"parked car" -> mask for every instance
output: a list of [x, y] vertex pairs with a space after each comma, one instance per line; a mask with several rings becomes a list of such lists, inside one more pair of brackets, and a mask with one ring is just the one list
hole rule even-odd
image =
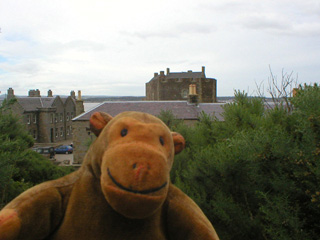
[[33, 148], [32, 150], [39, 153], [40, 154], [50, 159], [53, 159], [55, 155], [54, 147], [35, 147], [37, 148]]
[[72, 147], [69, 145], [62, 145], [56, 148], [55, 149], [55, 153], [58, 154], [66, 154], [73, 153], [73, 147]]

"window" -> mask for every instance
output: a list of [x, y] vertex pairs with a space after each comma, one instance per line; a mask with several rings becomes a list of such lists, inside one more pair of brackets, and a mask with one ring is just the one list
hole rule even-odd
[[54, 114], [51, 114], [50, 119], [50, 123], [53, 123], [54, 116], [52, 115]]
[[56, 112], [55, 117], [55, 122], [58, 122], [58, 114]]
[[63, 120], [63, 113], [60, 113], [60, 122], [64, 121]]
[[33, 114], [33, 123], [37, 123], [37, 118], [36, 114]]
[[187, 98], [188, 96], [188, 90], [187, 89], [183, 89], [181, 93], [182, 97], [183, 98]]
[[33, 137], [36, 141], [37, 137], [37, 131], [35, 130], [33, 130]]
[[70, 128], [70, 134], [72, 135], [73, 134], [72, 130], [72, 126], [68, 127]]
[[55, 128], [55, 137], [58, 138], [58, 128]]
[[27, 124], [30, 124], [31, 122], [31, 120], [30, 115], [27, 115]]
[[69, 130], [68, 128], [66, 132], [67, 136], [69, 136]]
[[63, 133], [63, 127], [61, 127], [60, 130], [60, 135], [62, 138], [64, 134]]
[[71, 119], [73, 119], [74, 115], [73, 111], [72, 113], [71, 111]]
[[67, 112], [66, 119], [66, 121], [69, 121], [69, 112]]

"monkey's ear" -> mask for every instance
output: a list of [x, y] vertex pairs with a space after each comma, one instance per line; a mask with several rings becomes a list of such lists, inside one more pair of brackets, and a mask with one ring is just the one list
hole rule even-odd
[[112, 116], [109, 115], [109, 114], [102, 112], [95, 112], [90, 118], [90, 129], [96, 136], [100, 136], [99, 135], [105, 126], [112, 120]]
[[185, 147], [185, 141], [184, 137], [180, 134], [176, 132], [171, 132], [174, 144], [175, 154], [177, 154], [181, 152]]

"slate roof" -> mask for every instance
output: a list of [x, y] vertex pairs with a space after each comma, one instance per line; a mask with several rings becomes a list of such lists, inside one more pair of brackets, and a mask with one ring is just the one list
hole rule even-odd
[[197, 106], [186, 101], [121, 101], [117, 102], [113, 101], [108, 101], [102, 103], [86, 112], [73, 119], [73, 121], [88, 121], [94, 112], [105, 112], [113, 116], [125, 111], [138, 111], [148, 113], [156, 116], [160, 114], [161, 110], [171, 110], [174, 115], [179, 119], [190, 120], [197, 120], [201, 112], [203, 111], [208, 114], [214, 114], [219, 120], [223, 120], [221, 114], [223, 111], [222, 107], [225, 103], [201, 103]]
[[55, 98], [41, 97], [21, 97], [17, 98], [18, 102], [23, 108], [26, 111], [35, 111], [39, 109], [40, 108], [48, 108], [52, 107], [52, 103], [54, 102]]
[[[52, 108], [54, 107], [53, 104], [57, 97], [18, 97], [17, 100], [18, 102], [25, 111], [36, 111], [41, 108]], [[66, 97], [60, 97], [64, 105], [68, 98]]]
[[[193, 72], [190, 71], [186, 72], [171, 72], [164, 77], [167, 79], [173, 79], [190, 78], [200, 78], [205, 77], [202, 72]], [[159, 79], [160, 75], [156, 75], [158, 76], [154, 76], [150, 81], [157, 79]]]

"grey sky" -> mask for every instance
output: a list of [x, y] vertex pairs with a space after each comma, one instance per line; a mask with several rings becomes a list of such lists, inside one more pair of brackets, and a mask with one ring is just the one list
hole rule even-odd
[[244, 90], [253, 95], [256, 88], [255, 84], [264, 81], [267, 86], [270, 64], [274, 74], [280, 77], [282, 69], [287, 72], [294, 71], [294, 76], [298, 75], [299, 83], [320, 83], [320, 0], [244, 0], [240, 1], [230, 0], [164, 0], [160, 1], [146, 0], [80, 0], [56, 1], [42, 0], [5, 0], [0, 2], [0, 91], [4, 92], [10, 87], [14, 88], [16, 94], [26, 95], [29, 89], [40, 89], [44, 96], [49, 88], [56, 94], [68, 94], [72, 90], [82, 90], [83, 95], [145, 95], [145, 83], [153, 77], [153, 73], [169, 68], [173, 72], [192, 70], [201, 72], [201, 66], [206, 66], [206, 76], [218, 79], [218, 96], [228, 96], [233, 95], [234, 90]]

